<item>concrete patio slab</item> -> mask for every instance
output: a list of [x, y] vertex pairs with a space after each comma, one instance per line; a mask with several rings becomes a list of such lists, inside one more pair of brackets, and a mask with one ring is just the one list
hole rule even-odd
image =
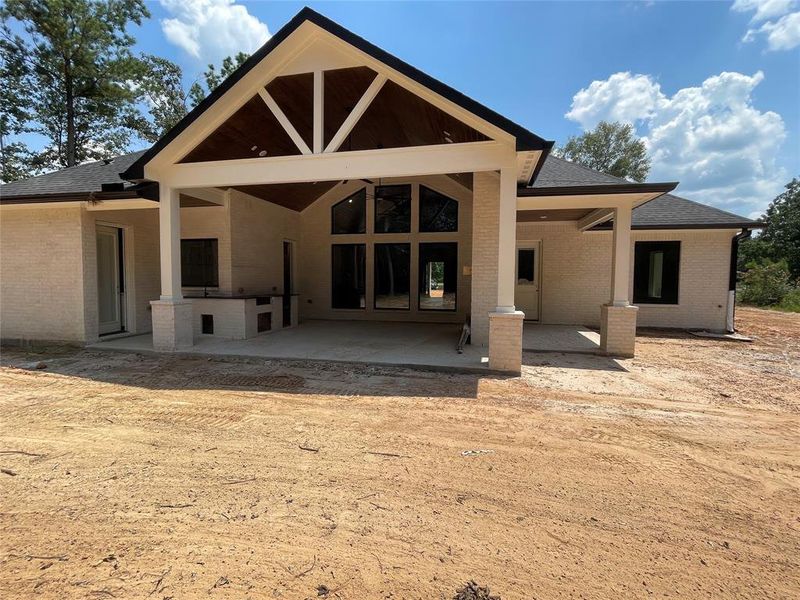
[[[487, 350], [467, 345], [461, 355], [456, 350], [462, 327], [456, 324], [435, 324], [380, 322], [327, 321], [304, 321], [300, 326], [244, 340], [231, 340], [208, 336], [196, 338], [194, 346], [179, 354], [234, 356], [291, 360], [314, 360], [421, 367], [450, 370], [488, 372]], [[153, 353], [152, 335], [145, 334], [99, 342], [90, 346], [95, 349], [116, 350], [147, 353]]]
[[523, 333], [523, 351], [550, 352], [581, 353], [595, 354], [600, 352], [600, 333], [589, 328], [577, 325], [546, 325], [535, 323], [525, 323]]

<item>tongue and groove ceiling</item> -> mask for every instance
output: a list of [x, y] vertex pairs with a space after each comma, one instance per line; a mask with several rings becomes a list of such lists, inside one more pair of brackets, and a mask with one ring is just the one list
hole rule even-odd
[[[488, 137], [388, 79], [336, 151], [340, 152], [483, 141]], [[187, 163], [300, 155], [301, 151], [262, 97], [256, 94], [183, 158], [180, 162]], [[324, 71], [324, 146], [328, 145], [376, 78], [377, 73], [368, 67], [359, 66]], [[308, 147], [313, 147], [314, 80], [313, 73], [302, 73], [276, 77], [264, 87]], [[339, 182], [327, 182], [239, 186], [235, 189], [297, 211], [303, 210]], [[451, 174], [452, 178], [466, 187], [471, 187], [471, 174]]]

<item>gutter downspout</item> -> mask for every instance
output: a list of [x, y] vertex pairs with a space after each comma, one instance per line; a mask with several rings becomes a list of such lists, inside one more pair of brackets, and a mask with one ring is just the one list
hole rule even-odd
[[729, 333], [735, 333], [735, 327], [734, 322], [735, 315], [736, 293], [738, 254], [740, 241], [751, 238], [752, 230], [743, 227], [742, 231], [733, 237], [731, 243], [731, 253], [729, 277], [729, 285], [728, 300], [726, 320], [726, 331]]

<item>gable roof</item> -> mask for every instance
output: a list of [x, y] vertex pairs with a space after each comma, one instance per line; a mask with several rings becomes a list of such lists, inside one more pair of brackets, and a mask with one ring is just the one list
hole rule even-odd
[[135, 180], [144, 178], [144, 166], [248, 73], [307, 20], [322, 29], [466, 110], [512, 135], [516, 138], [516, 151], [549, 151], [555, 142], [545, 140], [516, 123], [419, 70], [311, 9], [306, 6], [296, 15], [207, 97], [130, 166], [121, 176], [126, 179]]
[[[689, 200], [672, 194], [667, 193], [635, 208], [632, 214], [632, 229], [707, 228], [727, 228], [760, 227], [758, 222], [714, 207]], [[567, 188], [584, 189], [589, 187], [614, 189], [622, 185], [632, 185], [627, 180], [600, 172], [549, 154], [546, 159], [537, 179], [528, 189], [559, 188]], [[612, 227], [609, 221], [594, 228], [605, 229]]]
[[120, 172], [130, 167], [145, 151], [138, 151], [113, 158], [86, 163], [48, 173], [27, 179], [0, 185], [0, 200], [6, 203], [12, 200], [20, 202], [26, 199], [46, 201], [56, 199], [69, 199], [73, 197], [85, 200], [91, 195], [102, 191], [103, 185], [114, 184], [121, 191], [127, 191], [128, 197], [137, 197], [136, 190], [120, 177]]

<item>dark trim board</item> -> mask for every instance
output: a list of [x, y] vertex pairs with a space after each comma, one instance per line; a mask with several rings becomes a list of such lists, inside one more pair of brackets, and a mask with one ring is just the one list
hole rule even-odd
[[665, 182], [663, 183], [636, 183], [602, 184], [573, 186], [531, 187], [518, 188], [517, 197], [535, 197], [579, 195], [650, 193], [667, 193], [677, 188], [678, 182]]
[[308, 7], [304, 8], [274, 35], [229, 77], [175, 126], [161, 138], [120, 176], [127, 180], [140, 180], [144, 178], [144, 166], [218, 100], [259, 63], [306, 21], [310, 22], [445, 98], [484, 120], [516, 137], [516, 151], [531, 151], [540, 150], [547, 154], [555, 143], [540, 137], [505, 117], [430, 76], [360, 37]]

